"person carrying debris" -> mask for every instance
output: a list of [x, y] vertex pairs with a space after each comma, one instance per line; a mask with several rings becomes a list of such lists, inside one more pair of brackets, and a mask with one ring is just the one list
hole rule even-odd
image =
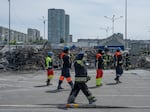
[[73, 85], [72, 79], [70, 73], [71, 64], [72, 64], [70, 55], [69, 54], [69, 47], [67, 46], [65, 46], [63, 51], [60, 56], [61, 62], [61, 76], [60, 76], [57, 88], [59, 91], [59, 89], [63, 89], [61, 86], [62, 83], [64, 79], [65, 77], [67, 81], [71, 87], [72, 89]]
[[75, 73], [75, 81], [73, 89], [72, 89], [67, 101], [68, 104], [73, 103], [75, 103], [75, 99], [77, 96], [80, 90], [82, 90], [82, 91], [89, 101], [89, 104], [91, 104], [96, 101], [96, 99], [89, 90], [87, 84], [86, 86], [86, 82], [87, 82], [91, 79], [88, 75], [87, 73], [87, 69], [85, 67], [85, 61], [83, 60], [84, 54], [82, 51], [80, 54], [79, 52], [74, 63]]
[[120, 47], [118, 48], [117, 49], [114, 56], [114, 61], [116, 72], [116, 78], [114, 79], [116, 82], [117, 83], [121, 83], [121, 81], [119, 79], [120, 77], [123, 73], [123, 66], [122, 68], [123, 63], [123, 59], [121, 51], [121, 48]]
[[97, 72], [96, 77], [96, 86], [101, 86], [102, 84], [103, 70], [103, 56], [102, 58], [103, 53], [101, 52], [104, 52], [100, 49], [99, 49], [97, 54], [96, 55], [96, 61], [95, 59], [96, 63], [95, 61], [96, 66], [95, 64], [96, 68], [96, 74]]
[[46, 83], [48, 87], [50, 84], [50, 82], [54, 76], [53, 65], [53, 61], [52, 57], [53, 53], [52, 52], [48, 52], [47, 55], [46, 60], [45, 58], [45, 63], [47, 71], [47, 80]]

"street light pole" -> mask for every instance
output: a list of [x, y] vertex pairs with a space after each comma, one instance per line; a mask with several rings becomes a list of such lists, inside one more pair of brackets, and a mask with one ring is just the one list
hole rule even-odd
[[44, 16], [43, 15], [43, 19], [44, 29], [44, 34], [43, 37], [44, 35], [43, 39], [45, 39], [45, 26], [46, 20]]
[[111, 20], [112, 22], [112, 34], [114, 34], [114, 24], [115, 20], [122, 18], [124, 16], [122, 16], [115, 18], [115, 15], [113, 15], [112, 18], [105, 16], [103, 16], [107, 19]]
[[9, 53], [10, 51], [10, 37], [11, 33], [10, 24], [11, 24], [10, 21], [11, 23], [10, 18], [11, 15], [10, 10], [10, 0], [8, 0], [9, 4], [9, 42], [8, 40], [9, 44], [8, 42], [9, 46]]
[[112, 34], [114, 34], [114, 25], [115, 15], [113, 15], [112, 20]]
[[127, 0], [125, 0], [125, 48], [128, 48], [127, 35]]
[[109, 27], [106, 28], [100, 28], [101, 30], [105, 30], [106, 32], [106, 39], [108, 36]]

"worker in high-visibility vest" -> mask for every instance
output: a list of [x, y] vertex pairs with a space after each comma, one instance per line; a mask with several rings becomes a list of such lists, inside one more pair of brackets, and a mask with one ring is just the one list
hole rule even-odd
[[83, 58], [84, 57], [84, 53], [82, 52], [80, 52], [77, 56], [75, 62], [74, 61], [75, 75], [75, 81], [73, 89], [72, 89], [67, 102], [67, 103], [71, 104], [69, 103], [75, 103], [75, 99], [77, 96], [80, 90], [83, 92], [83, 93], [87, 98], [89, 102], [89, 104], [91, 104], [96, 101], [96, 99], [93, 95], [92, 97], [92, 93], [90, 92], [86, 83], [87, 82], [91, 79], [90, 78], [88, 75], [87, 70], [85, 66], [86, 63], [85, 62]]
[[104, 49], [103, 60], [103, 64], [104, 62], [103, 68], [105, 69], [109, 69], [110, 67], [110, 58], [109, 49], [107, 48]]
[[120, 46], [119, 49], [118, 47], [114, 55], [114, 61], [116, 72], [116, 78], [114, 79], [116, 82], [117, 83], [121, 83], [120, 78], [123, 73], [123, 66], [122, 68], [123, 64], [123, 59], [121, 51], [121, 50]]
[[53, 61], [52, 57], [53, 53], [52, 52], [48, 52], [47, 56], [45, 60], [46, 69], [47, 71], [47, 79], [46, 83], [47, 81], [47, 86], [51, 85], [50, 84], [51, 79], [52, 80], [54, 76], [53, 65]]
[[96, 55], [96, 86], [101, 86], [102, 84], [103, 70], [103, 57], [102, 56], [103, 54], [101, 49], [99, 49], [97, 54]]
[[73, 88], [73, 84], [72, 79], [70, 73], [71, 63], [72, 65], [71, 58], [69, 52], [69, 47], [67, 46], [65, 46], [63, 51], [60, 56], [61, 62], [61, 76], [60, 76], [57, 88], [59, 91], [59, 89], [63, 89], [61, 86], [61, 85], [63, 82], [63, 81], [65, 77], [68, 83], [71, 87], [72, 88]]

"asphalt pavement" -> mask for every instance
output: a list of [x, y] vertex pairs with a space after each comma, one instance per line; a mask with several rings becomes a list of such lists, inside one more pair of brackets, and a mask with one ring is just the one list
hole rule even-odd
[[[80, 92], [75, 101], [80, 105], [70, 106], [73, 108], [66, 108], [67, 99], [71, 90], [70, 86], [67, 83], [65, 79], [62, 85], [64, 89], [59, 91], [57, 89], [58, 81], [60, 74], [60, 70], [55, 70], [55, 75], [52, 81], [50, 86], [46, 86], [46, 71], [42, 70], [43, 71], [39, 71], [9, 72], [0, 72], [0, 112], [62, 112], [66, 111], [73, 112], [92, 112], [90, 111], [97, 112], [150, 112], [150, 70], [142, 70], [140, 69], [125, 71], [121, 78], [122, 83], [116, 84], [114, 80], [115, 76], [115, 70], [104, 70], [103, 84], [100, 88], [95, 86], [95, 76], [96, 71], [93, 69], [89, 69], [88, 73], [92, 78], [87, 84], [89, 88], [93, 95], [97, 98], [97, 102], [95, 104], [91, 105], [88, 104], [88, 101], [81, 91]], [[74, 80], [74, 72], [75, 71], [71, 70], [71, 75]]]

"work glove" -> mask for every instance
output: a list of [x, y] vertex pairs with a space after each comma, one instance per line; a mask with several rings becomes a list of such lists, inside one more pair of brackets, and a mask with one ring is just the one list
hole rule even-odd
[[91, 78], [90, 76], [87, 76], [87, 82], [92, 79]]

